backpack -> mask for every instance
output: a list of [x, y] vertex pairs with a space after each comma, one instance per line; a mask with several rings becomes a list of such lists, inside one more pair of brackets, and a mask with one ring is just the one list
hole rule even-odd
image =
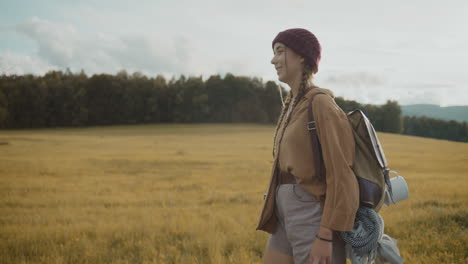
[[[347, 117], [352, 128], [355, 141], [355, 158], [353, 167], [353, 171], [357, 178], [359, 186], [360, 198], [360, 205], [371, 208], [378, 212], [384, 203], [386, 190], [391, 198], [393, 197], [389, 176], [389, 171], [384, 153], [375, 131], [371, 123], [364, 113], [360, 110], [355, 110], [347, 113]], [[323, 160], [321, 153], [321, 148], [318, 136], [316, 130], [315, 121], [312, 108], [312, 102], [315, 96], [319, 94], [326, 94], [322, 92], [318, 92], [309, 100], [308, 115], [308, 121], [307, 128], [310, 133], [312, 146], [314, 154], [314, 162], [319, 176], [321, 172], [321, 163]]]

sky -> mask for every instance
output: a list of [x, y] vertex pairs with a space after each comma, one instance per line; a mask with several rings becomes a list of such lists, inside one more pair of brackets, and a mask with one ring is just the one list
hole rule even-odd
[[215, 0], [122, 1], [62, 0], [27, 1], [23, 0], [1, 0], [0, 5], [0, 74], [43, 74], [50, 70], [70, 70], [75, 73], [82, 70], [89, 75], [100, 73], [114, 74], [121, 70], [131, 73], [138, 71], [148, 76], [163, 75], [168, 78], [175, 76], [201, 76], [205, 79], [213, 74], [230, 74], [262, 78], [265, 82], [271, 80], [289, 89], [287, 85], [278, 81], [275, 69], [270, 62], [273, 55], [271, 43], [278, 32], [290, 28], [306, 28], [316, 35], [322, 46], [322, 57], [314, 84], [332, 90], [335, 95], [362, 103], [382, 104], [389, 100], [397, 100], [401, 105], [427, 103], [444, 106], [468, 105], [468, 1], [462, 0], [386, 0], [330, 0], [324, 1], [308, 0], [237, 0], [233, 1]]

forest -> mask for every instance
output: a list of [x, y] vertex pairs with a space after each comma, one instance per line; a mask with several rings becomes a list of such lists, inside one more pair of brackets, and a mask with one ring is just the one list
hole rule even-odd
[[[173, 77], [168, 80], [161, 75], [149, 77], [137, 72], [130, 74], [123, 70], [114, 75], [108, 74], [95, 74], [88, 77], [84, 72], [74, 73], [68, 71], [50, 71], [42, 76], [32, 75], [0, 75], [0, 129], [22, 129], [52, 127], [81, 127], [88, 126], [156, 123], [251, 123], [276, 124], [281, 109], [279, 89], [286, 95], [286, 90], [272, 81], [267, 81], [254, 77], [238, 76], [228, 73], [224, 76], [213, 75], [205, 80], [200, 76], [189, 76], [181, 75], [177, 78]], [[369, 118], [377, 131], [468, 142], [468, 127], [466, 122], [448, 121], [425, 117], [403, 116], [399, 102], [389, 100], [383, 105], [362, 104], [336, 96], [335, 101], [346, 112], [360, 108]]]

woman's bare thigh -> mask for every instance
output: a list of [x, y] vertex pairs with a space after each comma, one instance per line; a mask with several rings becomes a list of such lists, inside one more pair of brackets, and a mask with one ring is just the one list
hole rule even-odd
[[267, 247], [265, 253], [263, 260], [263, 264], [294, 264], [294, 262], [293, 257]]

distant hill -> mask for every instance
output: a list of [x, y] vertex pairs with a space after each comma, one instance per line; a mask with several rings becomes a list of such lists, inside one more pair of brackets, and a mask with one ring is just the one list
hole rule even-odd
[[454, 120], [460, 122], [468, 122], [468, 106], [455, 106], [441, 107], [437, 105], [427, 104], [415, 104], [413, 105], [402, 105], [401, 107], [403, 116], [423, 116], [440, 119], [447, 120]]

